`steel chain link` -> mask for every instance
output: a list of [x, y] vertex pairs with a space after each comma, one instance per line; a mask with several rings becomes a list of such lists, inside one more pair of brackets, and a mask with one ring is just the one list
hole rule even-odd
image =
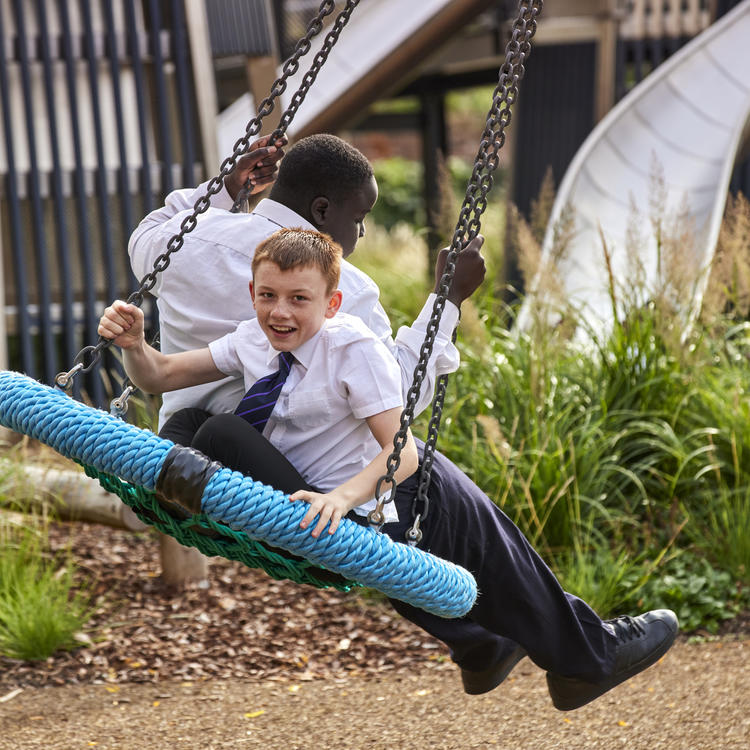
[[[288, 79], [298, 71], [300, 59], [310, 51], [312, 39], [322, 31], [324, 19], [335, 10], [335, 0], [322, 0], [317, 14], [309, 23], [305, 34], [297, 43], [292, 54], [283, 65], [282, 74], [272, 86], [270, 95], [261, 102], [256, 115], [248, 124], [244, 135], [235, 142], [232, 154], [221, 163], [219, 174], [208, 182], [205, 193], [194, 203], [193, 212], [182, 221], [179, 232], [168, 240], [166, 251], [157, 257], [152, 270], [141, 279], [139, 288], [128, 297], [128, 303], [142, 306], [145, 294], [155, 287], [157, 276], [169, 267], [171, 255], [183, 247], [185, 235], [194, 230], [197, 225], [197, 217], [210, 208], [210, 198], [220, 192], [226, 178], [235, 167], [238, 159], [248, 151], [251, 139], [259, 133], [263, 119], [273, 111], [275, 102], [286, 90]], [[347, 0], [345, 7], [338, 15], [320, 50], [315, 57], [292, 101], [280, 118], [280, 123], [271, 138], [277, 138], [285, 132], [303, 101], [354, 9], [361, 0]], [[97, 345], [84, 347], [76, 356], [73, 369], [56, 375], [55, 384], [62, 389], [69, 389], [76, 374], [88, 372], [101, 357], [101, 352], [111, 344], [111, 340], [100, 337]], [[128, 403], [126, 398], [116, 407], [121, 410]], [[125, 391], [130, 386], [126, 382]]]
[[[330, 29], [326, 35], [320, 49], [316, 54], [310, 67], [304, 75], [301, 83], [293, 95], [289, 105], [280, 117], [279, 124], [270, 137], [271, 143], [284, 134], [294, 118], [334, 46], [337, 42], [341, 32], [348, 22], [354, 8], [359, 4], [360, 0], [347, 0], [346, 5], [336, 17]], [[231, 210], [237, 213], [250, 195], [250, 186], [247, 182], [237, 196]], [[283, 87], [279, 93], [283, 93], [286, 88], [286, 81], [284, 81]], [[308, 40], [306, 52], [311, 48]], [[298, 65], [294, 71], [298, 70]]]
[[[454, 233], [433, 309], [400, 422], [400, 428], [393, 440], [394, 449], [387, 459], [386, 474], [379, 480], [378, 489], [385, 483], [392, 487], [387, 499], [377, 492], [377, 506], [367, 517], [373, 526], [381, 526], [384, 521], [383, 506], [394, 500], [395, 492], [394, 476], [400, 464], [402, 450], [406, 443], [408, 430], [414, 418], [414, 411], [423, 383], [454, 273], [458, 254], [479, 233], [482, 214], [487, 206], [487, 196], [493, 184], [493, 173], [499, 164], [499, 152], [505, 141], [505, 129], [511, 121], [511, 107], [517, 97], [519, 83], [525, 72], [524, 64], [530, 54], [532, 38], [536, 30], [536, 20], [543, 8], [543, 0], [521, 0], [518, 14], [505, 50], [505, 59], [499, 70], [498, 83], [493, 93], [492, 103]], [[443, 375], [438, 380], [420, 474], [418, 493], [413, 506], [414, 523], [406, 535], [408, 543], [417, 544], [421, 538], [420, 522], [429, 512], [428, 490], [447, 381]]]

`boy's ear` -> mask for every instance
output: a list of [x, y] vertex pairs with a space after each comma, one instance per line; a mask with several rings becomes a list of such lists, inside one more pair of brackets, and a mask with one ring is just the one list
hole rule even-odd
[[324, 196], [318, 196], [311, 201], [310, 208], [311, 222], [319, 229], [323, 228], [326, 222], [330, 203], [329, 199]]
[[254, 289], [253, 280], [249, 280], [249, 289], [253, 305], [254, 308], [255, 306], [255, 294]]
[[325, 315], [326, 318], [330, 318], [334, 317], [341, 307], [343, 295], [341, 291], [337, 289], [332, 294], [329, 300]]

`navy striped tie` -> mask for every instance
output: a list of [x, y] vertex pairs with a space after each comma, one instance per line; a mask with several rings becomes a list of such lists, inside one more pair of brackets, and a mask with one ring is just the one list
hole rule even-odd
[[274, 408], [280, 393], [295, 360], [294, 356], [289, 352], [280, 352], [279, 370], [258, 380], [246, 393], [235, 410], [235, 414], [244, 418], [260, 432], [262, 432]]

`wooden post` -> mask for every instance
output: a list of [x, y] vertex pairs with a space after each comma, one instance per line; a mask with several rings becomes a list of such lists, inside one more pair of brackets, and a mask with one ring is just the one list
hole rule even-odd
[[0, 468], [5, 476], [5, 491], [23, 498], [24, 511], [41, 512], [50, 509], [58, 519], [101, 524], [130, 531], [143, 531], [149, 528], [136, 514], [115, 495], [105, 490], [94, 480], [79, 471], [63, 470], [23, 463], [16, 465], [9, 460], [0, 459]]
[[618, 29], [618, 22], [615, 15], [611, 13], [600, 22], [600, 30], [597, 43], [597, 63], [595, 105], [595, 118], [598, 123], [615, 104], [616, 61], [617, 51]]
[[[261, 102], [270, 94], [273, 84], [279, 75], [280, 55], [278, 27], [280, 22], [283, 22], [283, 8], [274, 6], [273, 0], [264, 0], [265, 11], [270, 48], [268, 54], [264, 56], [246, 58], [246, 72], [248, 87], [253, 97], [256, 110]], [[265, 134], [271, 133], [278, 124], [283, 110], [278, 104], [269, 116], [264, 120], [261, 132]]]
[[216, 90], [212, 52], [208, 28], [208, 21], [204, 0], [185, 0], [185, 7], [189, 38], [197, 107], [197, 114], [199, 119], [205, 172], [212, 176], [218, 171], [219, 161], [216, 117], [218, 113], [218, 100]]
[[421, 96], [422, 144], [424, 172], [423, 181], [427, 228], [428, 256], [428, 275], [431, 280], [439, 246], [446, 242], [440, 231], [440, 219], [443, 207], [443, 196], [442, 191], [444, 187], [441, 183], [441, 173], [445, 160], [447, 144], [444, 95], [440, 93], [426, 93]]

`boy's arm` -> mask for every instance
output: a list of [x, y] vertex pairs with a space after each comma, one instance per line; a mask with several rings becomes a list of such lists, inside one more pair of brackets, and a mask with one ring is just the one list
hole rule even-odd
[[[341, 485], [330, 492], [324, 494], [301, 490], [290, 496], [290, 501], [303, 500], [310, 503], [310, 508], [300, 524], [301, 528], [307, 528], [318, 515], [318, 521], [312, 532], [312, 537], [318, 537], [330, 520], [328, 534], [334, 534], [342, 517], [351, 510], [374, 496], [379, 478], [385, 474], [387, 459], [393, 449], [393, 439], [400, 426], [402, 408], [398, 407], [381, 412], [366, 419], [371, 432], [383, 449], [364, 469]], [[401, 462], [393, 477], [397, 483], [414, 473], [418, 466], [417, 447], [409, 430], [407, 441], [401, 453]]]
[[123, 362], [126, 372], [135, 385], [147, 393], [160, 393], [218, 380], [226, 376], [216, 366], [208, 348], [166, 355], [147, 344], [144, 334], [144, 318], [142, 310], [138, 307], [117, 299], [111, 306], [106, 308], [98, 327], [98, 334], [112, 341], [123, 350]]
[[[415, 417], [431, 405], [438, 377], [453, 372], [458, 368], [460, 360], [458, 351], [452, 342], [453, 331], [458, 321], [460, 304], [479, 287], [485, 277], [485, 263], [480, 251], [485, 238], [478, 234], [458, 256], [453, 280], [435, 340], [433, 351], [426, 370], [420, 394], [415, 404]], [[431, 294], [419, 315], [410, 326], [402, 326], [393, 339], [390, 320], [377, 297], [377, 288], [373, 285], [373, 290], [363, 287], [361, 296], [345, 299], [344, 311], [361, 318], [389, 349], [401, 368], [402, 394], [405, 402], [412, 384], [415, 369], [419, 361], [421, 350], [431, 317], [435, 297]], [[442, 250], [438, 258], [435, 269], [435, 292], [439, 291], [439, 283], [447, 257], [447, 250]]]

